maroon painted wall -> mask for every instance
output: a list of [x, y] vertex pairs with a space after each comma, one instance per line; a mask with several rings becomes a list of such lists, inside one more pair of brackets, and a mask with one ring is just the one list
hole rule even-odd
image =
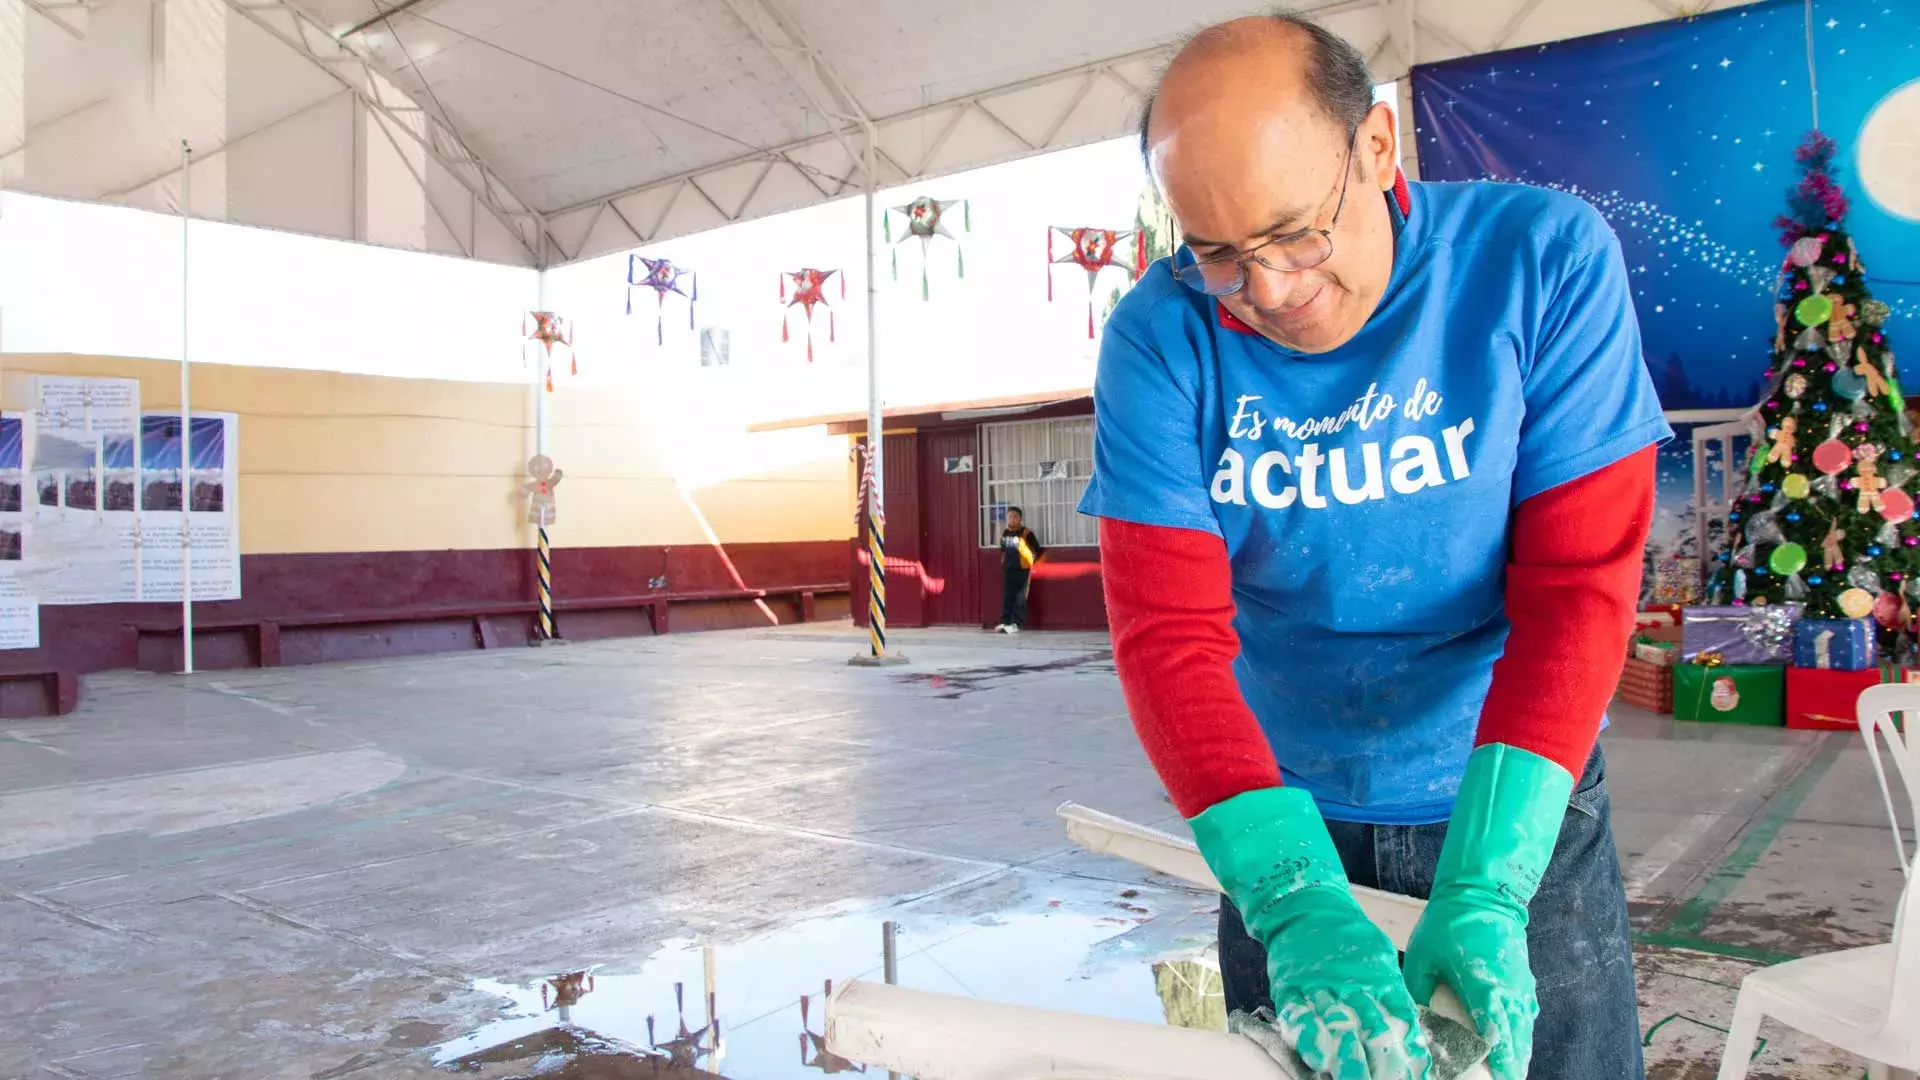
[[[213, 670], [259, 663], [256, 623], [280, 623], [281, 662], [301, 663], [477, 648], [475, 617], [460, 609], [529, 603], [535, 597], [532, 552], [510, 549], [242, 556], [242, 599], [194, 605], [196, 666]], [[814, 586], [844, 589], [846, 542], [830, 540], [710, 546], [554, 549], [553, 562], [559, 631], [567, 638], [588, 638], [652, 632], [645, 608], [567, 612], [565, 601], [654, 595], [671, 601], [670, 630], [765, 625], [765, 617], [752, 602], [701, 598], [701, 593]], [[0, 651], [0, 715], [42, 715], [52, 710], [49, 689], [34, 681], [3, 679], [10, 674], [64, 669], [83, 673], [134, 667], [171, 671], [179, 666], [179, 604], [122, 604], [42, 607], [40, 649]], [[523, 642], [531, 630], [531, 613], [503, 612], [485, 618], [503, 645]], [[838, 594], [817, 599], [815, 619], [843, 617], [847, 606]], [[775, 598], [767, 602], [783, 621], [799, 619], [798, 600]], [[666, 578], [663, 589], [650, 586], [658, 576]]]
[[[982, 602], [979, 552], [979, 473], [971, 472], [949, 474], [945, 470], [945, 459], [976, 454], [977, 430], [970, 427], [920, 432], [921, 544], [927, 621], [933, 625], [975, 623]], [[991, 579], [997, 596], [999, 578]]]
[[[1000, 551], [978, 547], [978, 475], [944, 473], [944, 457], [977, 452], [978, 423], [930, 424], [913, 433], [885, 436], [889, 626], [964, 625], [991, 626], [998, 621], [1002, 580]], [[1098, 547], [1051, 548], [1036, 568], [1029, 598], [1029, 627], [1036, 629], [1106, 629]], [[848, 548], [849, 599], [856, 624], [866, 625], [868, 573], [864, 530]], [[1090, 401], [1039, 410], [1022, 419], [1085, 415], [1091, 411]], [[906, 474], [907, 461], [918, 461], [917, 475]], [[960, 598], [971, 592], [971, 604]]]

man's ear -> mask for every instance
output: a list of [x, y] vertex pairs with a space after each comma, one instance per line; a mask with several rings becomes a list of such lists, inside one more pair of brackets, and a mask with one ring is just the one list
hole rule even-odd
[[1385, 102], [1375, 102], [1363, 121], [1356, 142], [1356, 155], [1363, 163], [1363, 168], [1378, 190], [1389, 190], [1395, 186], [1399, 159], [1398, 146], [1399, 140], [1394, 109]]

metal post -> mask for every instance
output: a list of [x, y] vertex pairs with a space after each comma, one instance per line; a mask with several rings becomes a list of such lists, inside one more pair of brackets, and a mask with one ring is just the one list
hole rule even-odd
[[[558, 639], [554, 620], [552, 592], [551, 546], [546, 523], [537, 522], [536, 581], [538, 607], [534, 644], [554, 644]], [[551, 377], [549, 373], [553, 360], [550, 345], [543, 345], [539, 351], [542, 358], [535, 370], [535, 421], [536, 455], [546, 456], [548, 452], [548, 387]], [[546, 299], [548, 237], [545, 221], [538, 221], [539, 232], [536, 310], [547, 311]]]
[[[898, 985], [897, 924], [887, 920], [883, 925], [883, 978], [886, 985]], [[888, 1074], [889, 1080], [899, 1080], [900, 1074], [890, 1070]]]
[[866, 490], [869, 572], [869, 652], [849, 660], [856, 666], [880, 666], [906, 663], [906, 657], [886, 650], [886, 599], [883, 424], [878, 366], [876, 302], [877, 298], [876, 250], [874, 241], [877, 181], [877, 130], [871, 122], [864, 123], [864, 172], [865, 244], [868, 393], [867, 452], [865, 467], [871, 474]]
[[182, 505], [180, 544], [182, 588], [182, 616], [183, 674], [194, 674], [193, 607], [191, 592], [191, 513], [192, 491], [191, 387], [189, 351], [189, 258], [188, 237], [191, 214], [191, 149], [184, 138], [181, 142], [181, 189], [182, 259], [180, 396]]

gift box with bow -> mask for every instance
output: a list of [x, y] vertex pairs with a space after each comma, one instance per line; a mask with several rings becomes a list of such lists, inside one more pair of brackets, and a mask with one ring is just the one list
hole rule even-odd
[[1801, 606], [1797, 604], [1702, 606], [1683, 609], [1681, 660], [1690, 663], [1709, 653], [1718, 654], [1725, 665], [1784, 665], [1790, 662], [1795, 624], [1800, 620]]

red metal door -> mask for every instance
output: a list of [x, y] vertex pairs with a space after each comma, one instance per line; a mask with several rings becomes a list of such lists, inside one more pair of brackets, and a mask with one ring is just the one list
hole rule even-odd
[[920, 547], [923, 565], [926, 621], [930, 624], [980, 625], [978, 477], [973, 468], [977, 447], [974, 427], [922, 431], [919, 452], [920, 476]]

